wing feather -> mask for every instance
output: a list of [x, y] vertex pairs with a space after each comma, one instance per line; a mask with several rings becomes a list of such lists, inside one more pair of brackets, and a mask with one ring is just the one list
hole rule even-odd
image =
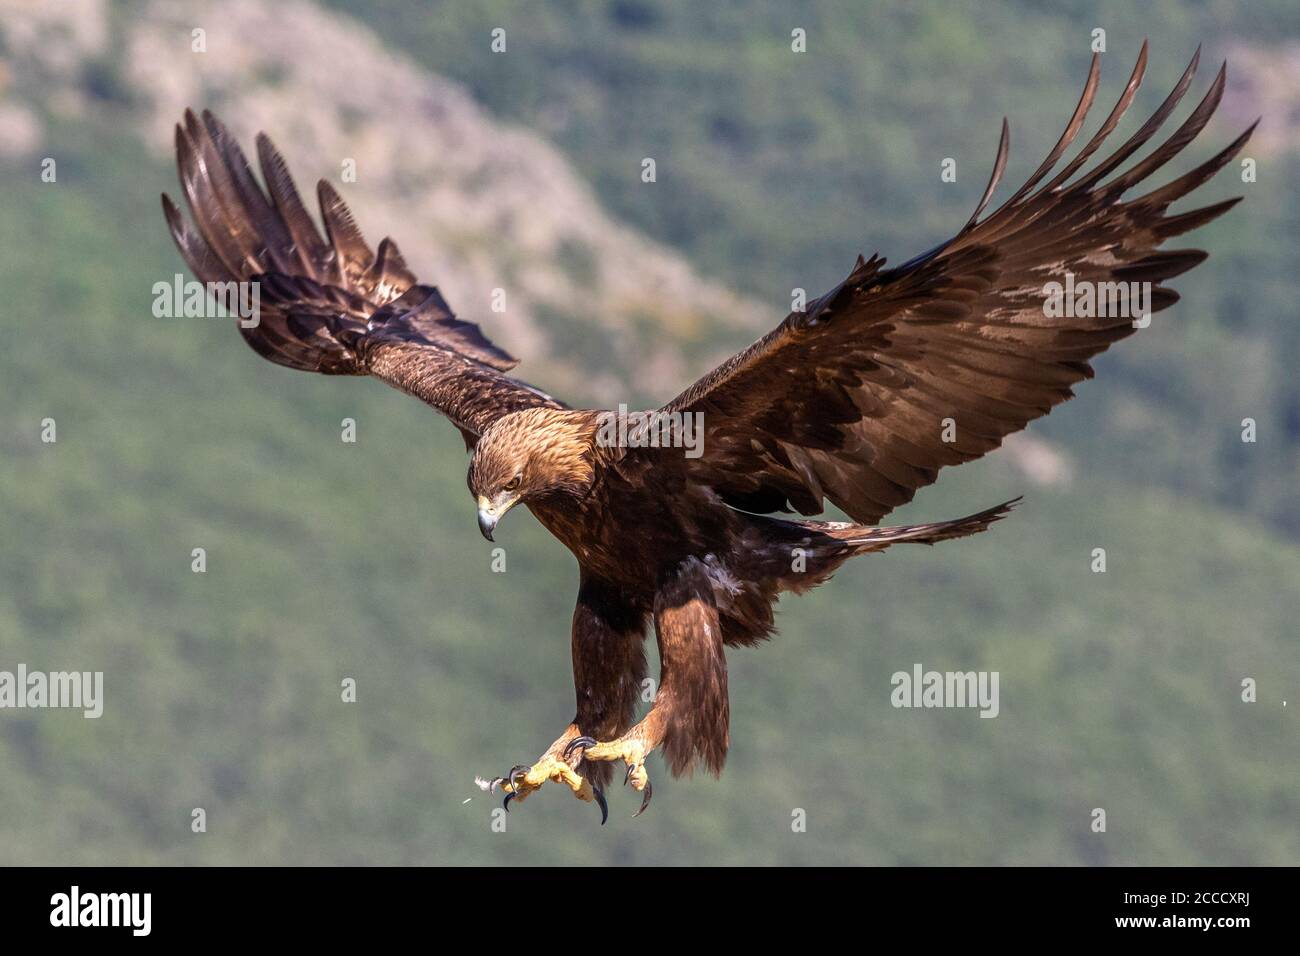
[[281, 365], [330, 374], [369, 374], [429, 403], [457, 424], [470, 444], [497, 417], [531, 406], [562, 407], [551, 396], [503, 374], [518, 362], [491, 342], [477, 325], [457, 318], [436, 287], [419, 284], [394, 241], [383, 238], [376, 253], [370, 249], [345, 202], [328, 182], [318, 184], [323, 235], [307, 212], [284, 160], [269, 138], [259, 134], [256, 148], [265, 186], [260, 185], [243, 151], [223, 123], [207, 110], [200, 117], [188, 109], [175, 132], [179, 176], [193, 226], [166, 194], [162, 200], [165, 218], [184, 260], [198, 279], [206, 283], [257, 282], [260, 302], [257, 323], [239, 323], [240, 334], [258, 354]]
[[703, 453], [698, 459], [637, 449], [631, 465], [683, 470], [687, 480], [709, 485], [727, 502], [744, 510], [820, 512], [828, 499], [859, 522], [875, 522], [936, 479], [940, 468], [976, 458], [998, 447], [1004, 438], [1073, 396], [1073, 385], [1092, 376], [1091, 358], [1134, 331], [1132, 310], [1066, 317], [1049, 314], [1045, 306], [1047, 283], [1073, 280], [1115, 292], [1121, 283], [1149, 283], [1151, 313], [1176, 303], [1178, 294], [1162, 284], [1205, 260], [1201, 250], [1161, 250], [1162, 242], [1213, 220], [1236, 204], [1236, 198], [1170, 217], [1167, 207], [1202, 184], [1234, 157], [1249, 139], [1253, 125], [1212, 158], [1168, 183], [1126, 203], [1121, 197], [1179, 154], [1205, 127], [1221, 100], [1227, 72], [1221, 68], [1203, 98], [1173, 134], [1145, 158], [1105, 181], [1158, 132], [1190, 88], [1200, 57], [1199, 48], [1174, 88], [1150, 118], [1105, 160], [1084, 169], [1127, 112], [1145, 73], [1148, 53], [1145, 41], [1126, 86], [1103, 124], [1072, 160], [1042, 186], [1081, 131], [1099, 85], [1099, 60], [1094, 56], [1081, 98], [1057, 143], [1027, 181], [995, 211], [981, 219], [1006, 166], [1008, 137], [1005, 119], [991, 179], [972, 218], [952, 239], [892, 270], [877, 256], [859, 258], [846, 280], [666, 404], [664, 412], [700, 412], [704, 417]]

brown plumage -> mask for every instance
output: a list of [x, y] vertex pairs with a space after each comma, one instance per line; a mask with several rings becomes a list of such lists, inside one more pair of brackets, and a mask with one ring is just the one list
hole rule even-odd
[[[974, 215], [954, 238], [894, 269], [877, 256], [859, 259], [847, 279], [680, 394], [661, 411], [702, 417], [702, 454], [694, 458], [678, 448], [620, 446], [602, 441], [603, 412], [572, 409], [506, 374], [516, 363], [469, 322], [456, 319], [436, 288], [419, 284], [389, 238], [372, 253], [338, 194], [324, 181], [318, 188], [324, 236], [307, 213], [279, 154], [263, 134], [256, 139], [265, 192], [232, 137], [212, 114], [187, 114], [175, 134], [180, 177], [194, 226], [163, 196], [166, 218], [186, 262], [202, 281], [256, 280], [262, 286], [260, 323], [240, 330], [254, 351], [281, 365], [329, 374], [372, 375], [430, 404], [458, 426], [472, 452], [468, 478], [484, 536], [519, 501], [579, 559], [581, 579], [571, 635], [577, 702], [574, 720], [537, 763], [491, 782], [519, 800], [549, 780], [566, 782], [580, 798], [600, 800], [614, 760], [626, 763], [628, 781], [650, 799], [644, 757], [660, 747], [674, 775], [700, 764], [719, 774], [729, 742], [725, 646], [751, 645], [771, 635], [777, 596], [822, 584], [847, 558], [905, 542], [930, 544], [979, 532], [1006, 515], [1014, 501], [953, 521], [888, 528], [870, 527], [950, 466], [979, 457], [1071, 395], [1073, 385], [1092, 375], [1089, 359], [1136, 330], [1132, 314], [1057, 315], [1045, 306], [1047, 283], [1149, 283], [1149, 312], [1168, 308], [1178, 296], [1163, 283], [1205, 259], [1199, 250], [1159, 250], [1165, 241], [1213, 220], [1238, 199], [1171, 216], [1168, 207], [1206, 181], [1243, 147], [1251, 129], [1196, 168], [1137, 198], [1121, 198], [1181, 151], [1206, 125], [1224, 92], [1224, 69], [1183, 124], [1145, 159], [1115, 173], [1162, 126], [1191, 85], [1200, 51], [1156, 114], [1106, 159], [1087, 166], [1131, 103], [1146, 67], [1146, 44], [1119, 100], [1093, 138], [1046, 183], [1082, 128], [1099, 86], [1099, 58], [1094, 57], [1081, 100], [1052, 153], [1007, 203], [981, 219], [1006, 165], [1009, 138], [1005, 121], [992, 177]], [[653, 622], [663, 667], [656, 701], [641, 724], [633, 724], [646, 662], [642, 643]], [[775, 511], [817, 515], [829, 500], [853, 522], [818, 522], [772, 517]]]

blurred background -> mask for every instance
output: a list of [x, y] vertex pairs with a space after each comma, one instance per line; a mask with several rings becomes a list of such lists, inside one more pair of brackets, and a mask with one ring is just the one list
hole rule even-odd
[[[0, 712], [0, 864], [1295, 864], [1299, 858], [1300, 385], [1294, 253], [1300, 228], [1300, 16], [1291, 0], [1107, 3], [901, 3], [477, 2], [246, 0], [218, 3], [0, 1], [0, 312], [0, 668], [104, 671], [104, 716], [61, 710]], [[416, 273], [524, 362], [520, 374], [576, 404], [659, 403], [782, 319], [797, 286], [819, 295], [875, 250], [897, 263], [949, 236], [965, 221], [985, 184], [1004, 114], [1013, 132], [1004, 199], [1046, 155], [1078, 100], [1096, 27], [1107, 34], [1092, 132], [1122, 89], [1144, 36], [1152, 40], [1148, 77], [1115, 142], [1147, 118], [1203, 41], [1202, 68], [1172, 131], [1228, 57], [1230, 85], [1220, 114], [1163, 179], [1209, 156], [1260, 114], [1254, 183], [1233, 163], [1184, 209], [1243, 194], [1239, 208], [1183, 243], [1213, 252], [1207, 264], [1173, 282], [1184, 300], [1096, 363], [1099, 378], [1005, 449], [945, 476], [889, 522], [955, 517], [1023, 493], [1021, 510], [979, 538], [853, 561], [819, 592], [781, 604], [779, 636], [763, 648], [731, 652], [732, 748], [724, 777], [674, 781], [654, 758], [655, 804], [634, 822], [635, 796], [613, 791], [610, 824], [560, 789], [542, 791], [493, 832], [494, 798], [472, 783], [533, 759], [573, 715], [569, 633], [576, 563], [522, 511], [502, 525], [508, 572], [495, 575], [467, 493], [460, 436], [423, 405], [372, 381], [303, 375], [258, 359], [227, 320], [154, 318], [152, 286], [184, 270], [163, 223], [157, 194], [176, 191], [170, 132], [186, 106], [214, 108], [246, 143], [263, 128], [284, 151], [305, 195], [318, 176], [336, 181], [371, 243], [392, 234]], [[891, 673], [925, 668], [1000, 671], [1001, 716], [890, 707]], [[508, 290], [506, 313], [490, 311], [493, 288]], [[340, 441], [342, 419], [357, 420], [356, 444]], [[57, 421], [57, 443], [40, 441], [44, 418]], [[193, 808], [206, 810], [207, 833], [191, 832]], [[1257, 680], [1258, 702], [1242, 702], [1243, 679]], [[645, 157], [656, 160], [657, 183], [640, 181]], [[955, 184], [938, 176], [947, 157], [958, 161]], [[191, 572], [196, 547], [207, 550], [207, 573]], [[1093, 548], [1106, 549], [1107, 572], [1092, 572]], [[1092, 832], [1093, 808], [1106, 809], [1107, 832]], [[806, 30], [807, 52], [791, 52], [793, 29]], [[344, 679], [356, 680], [357, 702], [340, 701]], [[1258, 441], [1241, 441], [1244, 418], [1257, 422]]]

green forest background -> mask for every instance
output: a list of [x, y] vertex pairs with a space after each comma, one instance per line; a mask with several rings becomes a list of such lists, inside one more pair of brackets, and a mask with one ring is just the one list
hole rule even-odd
[[[1232, 165], [1193, 204], [1244, 193], [1239, 209], [1184, 243], [1213, 251], [1207, 264], [1174, 282], [1184, 301], [1097, 362], [1098, 380], [1030, 432], [1070, 457], [1073, 481], [1036, 488], [1000, 454], [946, 475], [889, 521], [951, 518], [1025, 492], [1016, 515], [976, 539], [855, 561], [816, 593], [781, 604], [779, 636], [761, 649], [731, 652], [732, 746], [724, 777], [674, 781], [654, 758], [655, 804], [633, 822], [634, 795], [613, 791], [609, 824], [559, 789], [534, 796], [494, 833], [491, 798], [472, 782], [534, 758], [573, 713], [568, 630], [577, 578], [575, 561], [522, 512], [501, 525], [509, 572], [493, 575], [466, 490], [460, 437], [425, 407], [374, 382], [301, 375], [260, 361], [224, 322], [153, 319], [150, 288], [181, 268], [158, 209], [158, 192], [175, 192], [174, 170], [127, 128], [134, 107], [113, 53], [83, 67], [92, 110], [76, 123], [49, 112], [41, 154], [59, 157], [59, 183], [42, 183], [36, 158], [0, 159], [0, 315], [0, 666], [105, 671], [105, 714], [0, 711], [0, 864], [1294, 864], [1299, 861], [1300, 503], [1300, 333], [1294, 292], [1300, 169], [1293, 138], [1259, 159], [1259, 182], [1244, 184]], [[860, 251], [904, 261], [964, 223], [987, 176], [1003, 114], [1014, 140], [1003, 198], [1047, 153], [1078, 98], [1094, 26], [1108, 31], [1098, 117], [1113, 103], [1145, 35], [1153, 42], [1148, 77], [1122, 136], [1166, 94], [1199, 41], [1207, 45], [1191, 104], [1233, 47], [1269, 50], [1300, 42], [1300, 16], [1291, 2], [716, 4], [681, 2], [461, 3], [327, 3], [424, 68], [459, 81], [497, 118], [539, 131], [557, 145], [617, 219], [678, 250], [704, 273], [785, 315], [792, 286], [818, 293], [841, 279]], [[889, 675], [912, 667], [1001, 671], [1001, 715], [892, 709]], [[578, 301], [547, 328], [551, 350], [604, 360]], [[716, 357], [717, 331], [666, 327], [697, 375]], [[1245, 124], [1218, 117], [1170, 176], [1230, 141]], [[595, 400], [578, 380], [538, 382], [576, 404]], [[636, 176], [642, 156], [657, 156], [660, 179], [651, 191]], [[486, 39], [496, 25], [508, 28], [510, 54], [492, 57]], [[943, 156], [965, 163], [958, 185], [938, 181]], [[140, 3], [112, 4], [111, 23], [148, 14]], [[725, 345], [738, 349], [765, 329], [730, 330]], [[790, 54], [791, 28], [807, 29], [808, 53]], [[338, 441], [343, 417], [359, 422], [358, 443]], [[631, 398], [665, 401], [686, 379]], [[192, 574], [190, 550], [207, 548], [208, 572]], [[44, 106], [12, 64], [9, 84]], [[39, 440], [44, 417], [57, 419], [57, 444]], [[340, 702], [343, 678], [356, 678], [358, 702]], [[1257, 443], [1239, 440], [1244, 417], [1258, 421]], [[192, 808], [206, 809], [207, 833], [191, 833]], [[1107, 549], [1107, 573], [1089, 570], [1095, 547]], [[1241, 701], [1245, 677], [1258, 680], [1258, 703]], [[1107, 833], [1091, 832], [1094, 807], [1106, 808]], [[807, 832], [791, 832], [795, 808], [806, 810]]]

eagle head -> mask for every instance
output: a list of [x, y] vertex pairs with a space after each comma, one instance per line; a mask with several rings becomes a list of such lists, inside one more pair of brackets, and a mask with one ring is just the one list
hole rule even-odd
[[595, 431], [589, 414], [547, 407], [527, 409], [504, 416], [485, 429], [475, 445], [467, 476], [467, 484], [477, 503], [479, 529], [486, 539], [492, 542], [495, 526], [508, 510], [518, 503], [565, 495], [580, 498], [589, 491], [594, 481], [593, 453]]

